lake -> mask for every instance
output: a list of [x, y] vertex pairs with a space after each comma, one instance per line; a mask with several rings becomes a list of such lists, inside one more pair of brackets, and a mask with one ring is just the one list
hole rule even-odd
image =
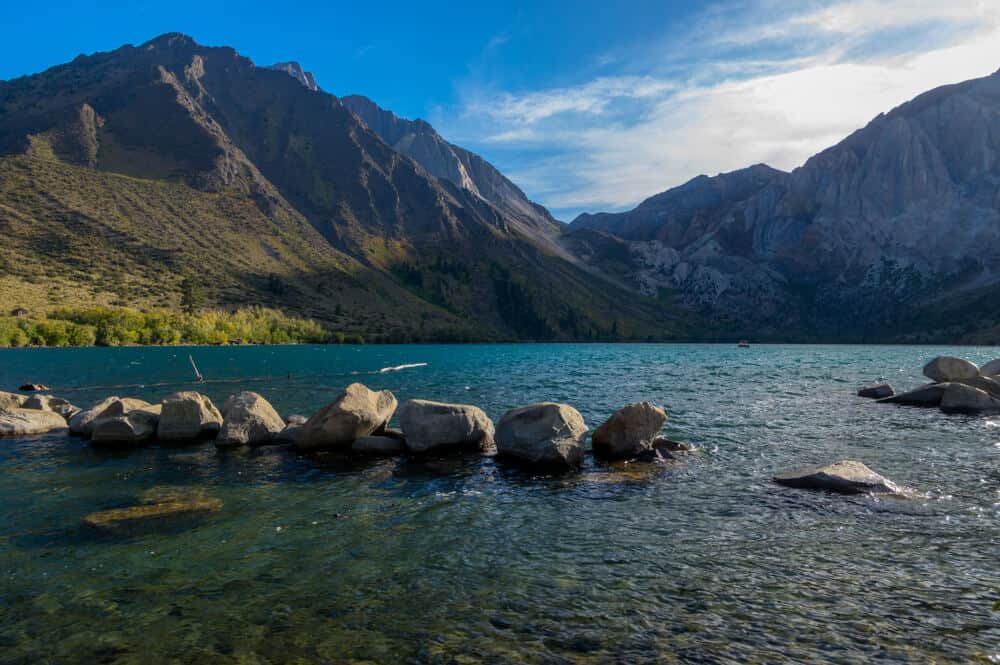
[[[314, 412], [355, 379], [398, 396], [477, 404], [496, 420], [510, 407], [543, 400], [565, 401], [579, 409], [592, 429], [624, 404], [644, 399], [666, 406], [666, 434], [701, 448], [691, 459], [630, 474], [589, 460], [580, 473], [543, 476], [504, 466], [487, 457], [350, 461], [311, 458], [277, 447], [217, 451], [214, 445], [152, 446], [125, 452], [98, 451], [79, 438], [0, 439], [0, 663], [531, 663], [1000, 662], [1000, 544], [1000, 418], [946, 416], [936, 411], [880, 405], [855, 397], [857, 387], [886, 379], [898, 389], [920, 385], [922, 364], [939, 354], [959, 355], [980, 363], [1000, 356], [998, 348], [672, 345], [387, 346], [33, 349], [0, 351], [0, 390], [39, 381], [82, 407], [112, 393], [157, 401], [172, 391], [192, 388], [189, 353], [207, 380], [199, 389], [218, 403], [240, 388], [260, 391], [282, 414]], [[143, 491], [159, 487], [202, 488], [225, 502], [222, 510], [181, 528], [101, 537], [80, 527], [86, 513], [131, 504]], [[853, 457], [922, 494], [913, 499], [846, 497], [779, 487], [769, 480], [780, 469]], [[379, 368], [415, 363], [428, 365], [379, 374]]]

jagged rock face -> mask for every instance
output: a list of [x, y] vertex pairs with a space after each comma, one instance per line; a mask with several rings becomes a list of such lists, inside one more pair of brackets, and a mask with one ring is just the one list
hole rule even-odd
[[316, 81], [312, 72], [305, 71], [299, 63], [294, 61], [290, 62], [277, 63], [268, 67], [270, 69], [287, 73], [298, 81], [309, 90], [317, 92], [321, 90]]
[[341, 98], [342, 103], [353, 112], [373, 131], [396, 150], [414, 160], [435, 177], [445, 179], [495, 206], [515, 223], [522, 225], [531, 232], [551, 235], [559, 233], [561, 226], [544, 208], [530, 201], [522, 191], [488, 162], [477, 155], [444, 140], [431, 125], [422, 120], [406, 120], [382, 108], [366, 97], [354, 95]]
[[870, 124], [787, 175], [762, 165], [712, 178], [702, 177], [646, 200], [634, 210], [622, 214], [582, 215], [572, 223], [571, 235], [584, 231], [610, 233], [630, 243], [631, 256], [623, 276], [646, 293], [669, 288], [676, 301], [737, 321], [744, 329], [787, 338], [813, 336], [844, 339], [955, 339], [970, 329], [954, 326], [974, 310], [980, 326], [988, 328], [1000, 318], [1000, 299], [995, 298], [1000, 276], [995, 267], [1000, 256], [1000, 73], [989, 77], [931, 91], [874, 120]]

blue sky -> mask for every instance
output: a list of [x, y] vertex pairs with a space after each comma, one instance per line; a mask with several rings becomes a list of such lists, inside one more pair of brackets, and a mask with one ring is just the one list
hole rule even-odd
[[276, 3], [140, 2], [58, 2], [8, 7], [0, 50], [0, 79], [36, 72], [84, 53], [107, 50], [172, 31], [188, 33], [205, 45], [230, 45], [259, 64], [296, 59], [315, 74], [321, 87], [337, 95], [361, 93], [403, 116], [428, 118], [446, 138], [485, 155], [536, 199], [567, 220], [584, 210], [619, 210], [701, 173], [713, 174], [763, 161], [788, 170], [882, 112], [928, 88], [993, 72], [1000, 67], [1000, 3], [989, 0], [801, 0], [722, 0], [712, 3], [670, 1], [454, 3], [427, 2]]

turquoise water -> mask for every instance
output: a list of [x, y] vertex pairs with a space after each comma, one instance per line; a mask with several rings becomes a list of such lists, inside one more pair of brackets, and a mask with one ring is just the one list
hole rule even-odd
[[[190, 380], [189, 352], [209, 381], [201, 389], [219, 402], [238, 389], [259, 390], [283, 413], [312, 413], [352, 380], [395, 391], [400, 401], [415, 397], [480, 404], [495, 420], [509, 407], [543, 399], [575, 404], [592, 428], [625, 403], [646, 399], [666, 405], [668, 435], [702, 448], [692, 459], [664, 467], [609, 468], [589, 461], [580, 474], [545, 476], [504, 468], [490, 458], [348, 461], [302, 457], [282, 448], [216, 451], [213, 445], [153, 447], [117, 453], [95, 450], [77, 438], [0, 439], [0, 663], [542, 663], [987, 662], [1000, 660], [1000, 613], [990, 609], [1000, 593], [1000, 418], [971, 418], [870, 403], [853, 396], [857, 386], [885, 379], [899, 387], [918, 385], [923, 362], [946, 351], [981, 362], [1000, 356], [999, 349], [910, 347], [643, 345], [459, 346], [158, 348], [0, 351], [0, 389], [40, 381], [82, 406], [111, 393], [157, 400]], [[97, 536], [79, 527], [86, 513], [130, 504], [153, 487], [202, 488], [225, 501], [223, 510], [195, 522], [126, 536]], [[924, 495], [912, 500], [835, 496], [776, 487], [768, 479], [777, 469], [853, 457]], [[428, 366], [375, 375], [378, 368], [423, 362]]]

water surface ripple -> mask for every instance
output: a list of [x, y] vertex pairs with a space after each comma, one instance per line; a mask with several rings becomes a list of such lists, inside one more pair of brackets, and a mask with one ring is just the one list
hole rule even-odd
[[[589, 461], [581, 474], [551, 477], [505, 468], [488, 459], [340, 461], [302, 457], [281, 448], [216, 451], [214, 446], [150, 447], [121, 454], [95, 450], [77, 438], [0, 439], [0, 663], [477, 663], [560, 663], [987, 662], [1000, 660], [1000, 614], [990, 611], [1000, 592], [1000, 419], [945, 416], [937, 412], [876, 405], [853, 396], [858, 385], [884, 380], [903, 387], [921, 384], [920, 367], [932, 356], [948, 352], [982, 362], [1000, 355], [995, 349], [892, 347], [653, 345], [500, 345], [490, 346], [271, 347], [9, 350], [0, 352], [0, 387], [42, 381], [80, 405], [114, 393], [158, 400], [190, 378], [189, 352], [209, 380], [202, 389], [219, 402], [236, 389], [258, 389], [283, 413], [312, 413], [353, 379], [398, 395], [479, 404], [495, 419], [514, 406], [541, 400], [566, 401], [578, 407], [592, 427], [625, 403], [645, 399], [666, 405], [669, 435], [702, 447], [693, 460], [649, 473], [625, 474]], [[97, 536], [80, 528], [80, 518], [92, 511], [130, 504], [144, 489], [201, 486], [225, 501], [222, 511], [196, 523], [121, 537]], [[841, 497], [776, 487], [768, 480], [776, 469], [853, 457], [925, 495], [913, 500]], [[429, 365], [379, 374], [377, 369], [413, 363]]]

